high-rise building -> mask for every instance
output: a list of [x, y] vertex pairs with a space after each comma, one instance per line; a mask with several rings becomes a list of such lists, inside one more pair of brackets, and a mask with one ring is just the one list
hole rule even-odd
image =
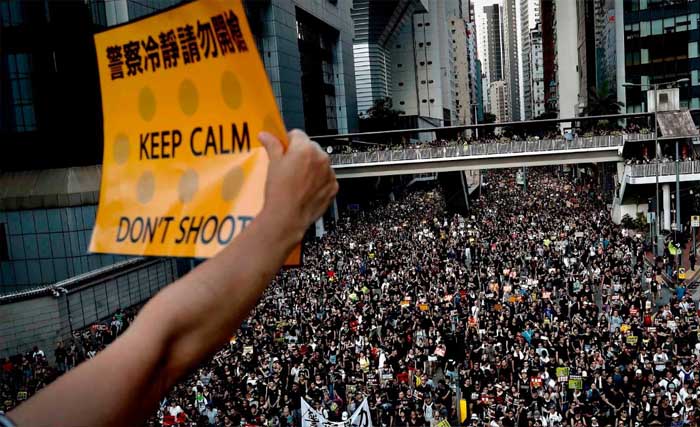
[[357, 109], [360, 114], [366, 113], [369, 108], [378, 100], [392, 97], [392, 69], [391, 50], [403, 26], [410, 23], [412, 14], [419, 11], [426, 11], [425, 5], [419, 0], [402, 1], [398, 0], [389, 0], [380, 2], [367, 0], [353, 0], [352, 17], [354, 24], [353, 55], [354, 59], [357, 102]]
[[456, 114], [453, 42], [451, 28], [447, 24], [450, 16], [459, 16], [460, 3], [456, 0], [430, 0], [426, 2], [427, 11], [414, 13], [411, 17], [411, 25], [407, 25], [402, 28], [392, 48], [392, 94], [395, 107], [404, 112], [405, 126], [410, 127], [428, 127], [450, 125], [456, 122]]
[[[522, 89], [521, 94], [523, 105], [523, 118], [528, 120], [538, 115], [533, 114], [533, 95], [531, 91], [533, 85], [531, 65], [533, 59], [531, 43], [531, 32], [536, 28], [540, 21], [540, 7], [539, 0], [520, 0], [520, 17], [521, 61], [521, 73], [522, 77], [521, 82]], [[540, 37], [539, 55], [541, 55], [541, 31], [537, 30]]]
[[593, 4], [594, 31], [596, 75], [595, 80], [595, 88], [601, 88], [604, 81], [605, 81], [603, 77], [605, 73], [604, 69], [605, 65], [606, 30], [607, 16], [606, 0], [596, 0]]
[[535, 118], [540, 116], [546, 112], [545, 91], [544, 66], [542, 47], [542, 34], [540, 30], [540, 24], [538, 23], [535, 28], [531, 29], [529, 33], [529, 46], [530, 60], [528, 61], [530, 73], [529, 85], [530, 101], [530, 110], [531, 118]]
[[555, 16], [554, 24], [555, 34], [556, 87], [558, 103], [558, 114], [560, 118], [567, 118], [576, 116], [578, 112], [579, 94], [579, 77], [577, 25], [576, 3], [569, 0], [555, 0], [554, 4]]
[[476, 113], [476, 117], [479, 122], [483, 120], [483, 109], [481, 67], [478, 52], [477, 31], [475, 22], [472, 21], [467, 24], [468, 50], [469, 71], [470, 83], [470, 96], [471, 100], [470, 111], [472, 115]]
[[509, 96], [508, 91], [508, 86], [505, 81], [501, 80], [490, 82], [489, 90], [491, 94], [491, 113], [495, 115], [497, 123], [509, 121], [508, 113], [509, 109], [508, 101]]
[[617, 25], [615, 0], [606, 0], [596, 4], [602, 4], [600, 12], [596, 12], [596, 17], [599, 13], [604, 16], [602, 24], [598, 24], [597, 34], [601, 33], [596, 39], [597, 57], [600, 65], [598, 66], [597, 87], [602, 88], [606, 83], [610, 93], [615, 93], [617, 86], [617, 63], [616, 59], [617, 55], [616, 27]]
[[468, 28], [468, 22], [463, 18], [452, 16], [449, 23], [453, 42], [452, 45], [452, 52], [454, 64], [455, 94], [455, 104], [457, 120], [457, 124], [469, 124], [473, 122], [473, 108], [471, 108], [472, 101], [471, 72], [469, 57]]
[[504, 76], [504, 61], [502, 29], [501, 18], [501, 7], [497, 4], [485, 6], [484, 9], [486, 27], [485, 38], [487, 47], [484, 58], [486, 58], [485, 63], [485, 70], [488, 74], [489, 82], [503, 80]]
[[483, 8], [475, 11], [476, 19], [475, 24], [477, 28], [477, 47], [478, 57], [481, 63], [481, 71], [482, 88], [484, 89], [482, 92], [482, 101], [485, 111], [490, 111], [489, 84], [489, 60], [488, 37], [488, 28], [486, 14]]
[[483, 74], [481, 64], [481, 60], [477, 59], [475, 62], [476, 73], [475, 76], [481, 76], [481, 78], [475, 78], [475, 91], [477, 102], [477, 118], [479, 123], [482, 123], [484, 119], [484, 113], [485, 109], [483, 101], [484, 97], [483, 93], [488, 91], [483, 91]]
[[275, 0], [263, 2], [249, 0], [244, 2], [253, 32], [283, 118], [288, 128], [298, 127], [304, 129], [311, 135], [339, 133], [357, 130], [358, 122], [353, 42], [354, 27], [351, 12], [353, 3], [330, 0]]
[[519, 3], [515, 0], [504, 0], [502, 11], [502, 28], [501, 32], [503, 37], [503, 79], [507, 82], [508, 92], [508, 120], [513, 121], [520, 121], [522, 116], [521, 112], [520, 87], [521, 83], [520, 70], [520, 57], [518, 24], [516, 7]]
[[[650, 84], [670, 82], [685, 78], [691, 79], [689, 83], [680, 87], [680, 107], [685, 108], [700, 108], [700, 33], [699, 29], [700, 9], [700, 2], [694, 1], [681, 2], [641, 0], [618, 1], [615, 8], [618, 12], [616, 16], [617, 82], [619, 101], [624, 102], [628, 112], [646, 111], [647, 91], [651, 90]], [[624, 82], [646, 85], [642, 87], [623, 87]], [[624, 21], [620, 22], [620, 8], [624, 6]]]
[[601, 9], [594, 7], [596, 2], [587, 0], [576, 0], [577, 34], [577, 39], [579, 90], [579, 99], [577, 112], [579, 112], [588, 105], [588, 99], [591, 91], [596, 89], [597, 60], [596, 43], [596, 20], [595, 11]]
[[543, 74], [545, 90], [545, 107], [547, 112], [558, 112], [558, 100], [555, 61], [556, 56], [555, 13], [555, 7], [554, 0], [541, 0], [540, 3], [543, 65]]

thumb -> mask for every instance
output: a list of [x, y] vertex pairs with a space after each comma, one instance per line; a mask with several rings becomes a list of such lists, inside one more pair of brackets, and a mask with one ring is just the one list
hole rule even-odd
[[259, 140], [265, 148], [271, 161], [275, 161], [280, 159], [284, 152], [284, 148], [282, 144], [279, 139], [272, 134], [266, 131], [262, 131], [257, 135]]

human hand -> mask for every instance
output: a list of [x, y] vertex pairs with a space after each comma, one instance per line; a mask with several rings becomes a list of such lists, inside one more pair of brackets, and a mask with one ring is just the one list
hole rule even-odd
[[257, 136], [265, 148], [270, 159], [267, 178], [264, 207], [261, 216], [280, 226], [285, 235], [292, 235], [296, 242], [300, 241], [308, 227], [325, 212], [330, 202], [338, 191], [338, 183], [331, 167], [329, 156], [301, 130], [294, 129], [288, 133], [289, 144], [286, 151], [278, 138], [268, 132], [262, 132]]

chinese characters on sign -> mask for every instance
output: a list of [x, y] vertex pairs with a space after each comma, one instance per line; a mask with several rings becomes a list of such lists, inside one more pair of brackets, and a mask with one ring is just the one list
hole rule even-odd
[[216, 58], [219, 54], [224, 55], [247, 52], [248, 48], [246, 41], [242, 33], [238, 17], [234, 11], [230, 10], [203, 21], [197, 20], [195, 25], [186, 24], [173, 29], [161, 31], [156, 37], [149, 35], [142, 40], [131, 40], [125, 43], [107, 46], [105, 50], [112, 81], [141, 74], [149, 70], [153, 73], [161, 68], [167, 69], [178, 66], [178, 58], [182, 57], [181, 66], [201, 61], [202, 57], [207, 58]]
[[[94, 35], [100, 76], [104, 130], [104, 151], [99, 209], [90, 247], [92, 252], [155, 256], [212, 257], [239, 235], [255, 218], [262, 208], [269, 159], [256, 136], [262, 131], [270, 132], [286, 144], [286, 132], [275, 98], [248, 24], [241, 0], [198, 0]], [[301, 260], [301, 249], [298, 245], [286, 265], [298, 265]]]

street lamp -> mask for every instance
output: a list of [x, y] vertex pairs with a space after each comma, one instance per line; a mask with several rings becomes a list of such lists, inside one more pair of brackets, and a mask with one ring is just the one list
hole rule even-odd
[[[663, 241], [659, 240], [660, 230], [660, 226], [659, 207], [660, 203], [659, 194], [659, 164], [661, 151], [658, 141], [658, 125], [657, 121], [658, 103], [658, 96], [657, 91], [660, 86], [673, 86], [688, 82], [689, 78], [683, 78], [671, 82], [647, 84], [639, 83], [640, 84], [627, 82], [623, 83], [622, 87], [652, 87], [654, 98], [654, 139], [656, 155], [656, 246], [656, 257], [663, 253]], [[678, 151], [678, 141], [676, 141], [676, 192], [678, 196], [676, 204], [676, 223], [680, 225], [680, 209], [679, 207], [680, 197]], [[649, 110], [649, 106], [647, 103], [647, 113]]]

